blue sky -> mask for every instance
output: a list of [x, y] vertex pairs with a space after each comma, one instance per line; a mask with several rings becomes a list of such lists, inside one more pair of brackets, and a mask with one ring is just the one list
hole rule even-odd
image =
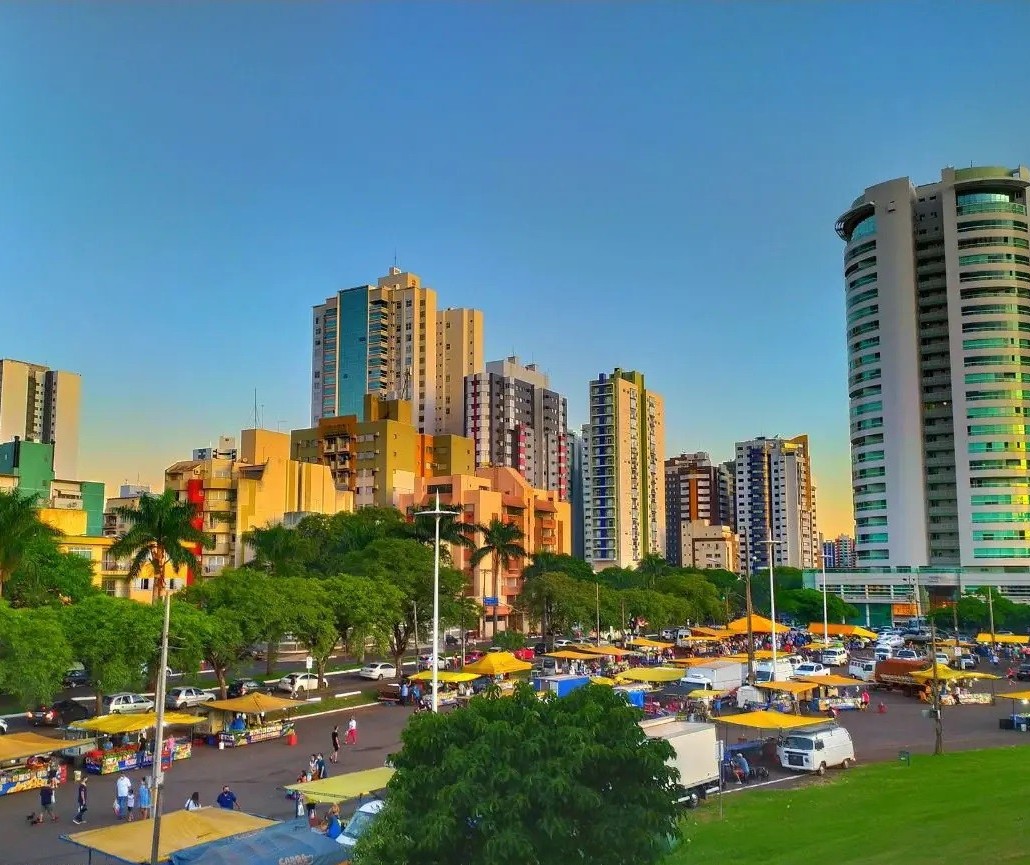
[[338, 288], [375, 280], [395, 258], [440, 292], [440, 304], [484, 309], [490, 359], [512, 352], [542, 365], [569, 398], [573, 421], [584, 420], [588, 379], [615, 366], [640, 369], [666, 400], [668, 453], [701, 448], [728, 459], [738, 438], [807, 432], [812, 438], [824, 531], [851, 527], [840, 245], [833, 220], [866, 185], [901, 174], [931, 182], [945, 164], [1016, 164], [1030, 160], [1030, 118], [1018, 51], [1030, 17], [1027, 4], [893, 3], [281, 3], [24, 3], [0, 8], [0, 355], [48, 363], [84, 375], [82, 474], [114, 484], [138, 478], [158, 484], [164, 466], [223, 434], [251, 425], [255, 386], [267, 426], [302, 427], [308, 418], [310, 307]]

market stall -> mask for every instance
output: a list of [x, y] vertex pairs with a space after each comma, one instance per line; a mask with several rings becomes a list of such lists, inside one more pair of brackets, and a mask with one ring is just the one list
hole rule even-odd
[[685, 675], [682, 669], [671, 667], [639, 667], [629, 669], [619, 673], [615, 677], [616, 682], [622, 683], [627, 682], [639, 682], [652, 684], [678, 681]]
[[814, 676], [798, 676], [796, 680], [814, 685], [817, 690], [807, 704], [810, 712], [828, 712], [832, 709], [837, 711], [860, 710], [864, 708], [861, 694], [868, 684], [860, 680], [832, 674]]
[[[827, 725], [835, 722], [825, 719], [804, 718], [775, 711], [757, 710], [740, 714], [714, 718], [715, 723], [740, 728], [744, 731], [753, 731], [751, 735], [739, 735], [735, 742], [729, 741], [728, 734], [724, 740], [724, 753], [727, 759], [737, 752], [748, 755], [749, 759], [762, 758], [773, 765], [779, 765], [776, 756], [776, 737], [786, 731]], [[773, 732], [775, 736], [766, 735]]]
[[[192, 811], [174, 811], [162, 815], [157, 861], [164, 863], [180, 851], [216, 840], [259, 830], [276, 825], [275, 821], [232, 810], [208, 807]], [[90, 859], [94, 851], [117, 861], [129, 863], [150, 862], [154, 831], [153, 820], [140, 820], [132, 822], [124, 822], [102, 828], [98, 828], [61, 836], [63, 840], [90, 851]]]
[[[210, 711], [205, 723], [197, 729], [207, 744], [221, 748], [239, 747], [260, 742], [287, 737], [294, 733], [295, 727], [293, 719], [289, 717], [289, 712], [305, 703], [262, 693], [252, 692], [237, 698], [206, 703], [203, 708]], [[276, 714], [276, 718], [267, 718], [268, 714]]]
[[[992, 674], [973, 671], [960, 671], [940, 664], [936, 664], [927, 670], [915, 671], [910, 674], [914, 680], [924, 685], [924, 689], [920, 696], [925, 702], [930, 702], [933, 688], [938, 688], [940, 692], [940, 703], [944, 706], [973, 705], [992, 705], [995, 700], [993, 681], [997, 681], [999, 677]], [[991, 681], [990, 691], [975, 690], [979, 681]]]
[[821, 622], [813, 622], [808, 625], [808, 631], [814, 635], [823, 635], [837, 637], [856, 638], [866, 640], [874, 640], [878, 637], [876, 633], [860, 626], [852, 625], [828, 623], [825, 625]]
[[738, 703], [742, 698], [747, 700], [748, 692], [753, 689], [765, 695], [765, 704], [771, 708], [777, 708], [782, 712], [799, 713], [799, 701], [802, 697], [811, 693], [816, 690], [816, 686], [806, 682], [796, 681], [772, 681], [755, 684], [755, 686], [742, 686], [738, 692]]
[[[471, 695], [470, 683], [481, 676], [476, 673], [467, 672], [437, 671], [437, 680], [439, 684], [438, 705], [443, 706], [457, 704], [459, 698]], [[424, 670], [408, 677], [409, 681], [422, 683], [431, 689], [433, 676], [432, 670]]]
[[[769, 618], [752, 614], [750, 630], [754, 634], [768, 634], [774, 631], [778, 634], [789, 633], [790, 629], [786, 626], [778, 623], [774, 624]], [[732, 621], [727, 626], [727, 630], [738, 636], [748, 633], [748, 617], [745, 616]]]
[[212, 841], [173, 853], [170, 859], [172, 865], [278, 865], [349, 865], [354, 848], [345, 847], [320, 832], [314, 832], [305, 824], [291, 822], [275, 824], [259, 830]]
[[1003, 644], [1010, 645], [1027, 645], [1030, 641], [1030, 637], [1025, 635], [1003, 634], [992, 634], [988, 632], [982, 632], [976, 635], [975, 642], [987, 645], [998, 645]]
[[[74, 723], [73, 728], [96, 734], [100, 745], [83, 753], [83, 766], [89, 774], [110, 774], [152, 766], [154, 760], [153, 740], [145, 735], [146, 731], [156, 728], [156, 713], [104, 715]], [[166, 765], [173, 761], [187, 759], [192, 755], [192, 744], [189, 732], [179, 736], [166, 735], [160, 760]], [[165, 727], [191, 727], [203, 721], [202, 717], [168, 711], [164, 717]]]
[[301, 795], [305, 801], [317, 803], [338, 803], [376, 793], [386, 788], [395, 771], [389, 767], [380, 767], [317, 780], [289, 785], [284, 789]]
[[1001, 729], [1015, 730], [1021, 732], [1027, 732], [1030, 728], [1030, 691], [1021, 691], [1000, 694], [996, 696], [1012, 701], [1012, 712], [1008, 717], [999, 719], [999, 725]]
[[34, 733], [17, 733], [0, 736], [0, 796], [40, 788], [49, 783], [51, 770], [55, 772], [57, 784], [67, 781], [67, 766], [56, 761], [53, 756], [67, 744], [66, 740], [42, 736]]

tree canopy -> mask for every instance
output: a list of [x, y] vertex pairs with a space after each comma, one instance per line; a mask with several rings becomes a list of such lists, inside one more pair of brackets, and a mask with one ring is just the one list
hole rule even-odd
[[526, 685], [518, 685], [512, 697], [476, 696], [462, 712], [415, 716], [402, 734], [403, 749], [392, 758], [396, 773], [390, 783], [385, 808], [369, 833], [358, 843], [356, 865], [563, 865], [586, 861], [595, 865], [650, 865], [660, 860], [667, 837], [676, 833], [677, 801], [683, 794], [676, 771], [666, 763], [674, 751], [664, 739], [647, 739], [638, 723], [639, 713], [612, 689], [589, 685], [563, 698], [540, 698]]
[[25, 496], [17, 490], [0, 490], [0, 594], [3, 594], [5, 583], [19, 567], [34, 544], [41, 540], [52, 540], [59, 534], [56, 529], [40, 521], [38, 510], [40, 503], [38, 496]]
[[74, 660], [57, 611], [49, 608], [29, 609], [14, 609], [0, 601], [0, 692], [11, 694], [27, 705], [40, 701], [49, 701], [61, 689], [62, 679]]

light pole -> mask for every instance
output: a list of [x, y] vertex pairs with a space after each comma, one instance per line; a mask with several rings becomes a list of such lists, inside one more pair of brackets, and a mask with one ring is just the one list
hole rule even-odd
[[455, 511], [441, 509], [439, 493], [436, 493], [435, 506], [432, 511], [422, 511], [421, 515], [434, 516], [434, 560], [432, 646], [430, 656], [432, 671], [432, 711], [437, 714], [439, 707], [438, 696], [439, 624], [439, 585], [440, 563], [440, 522], [443, 517], [456, 515]]
[[768, 567], [769, 571], [770, 593], [771, 640], [772, 652], [772, 676], [771, 681], [776, 681], [777, 657], [775, 595], [774, 575], [773, 548], [783, 542], [769, 538], [763, 542], [767, 548]]
[[821, 561], [823, 616], [823, 624], [824, 646], [828, 646], [828, 608], [827, 593], [826, 570], [826, 561], [827, 555], [824, 549], [822, 550]]
[[160, 664], [157, 678], [155, 695], [156, 709], [154, 747], [152, 770], [153, 808], [154, 817], [150, 863], [156, 865], [162, 860], [159, 856], [163, 783], [162, 754], [164, 743], [164, 722], [166, 691], [166, 675], [168, 660], [168, 652], [171, 594], [164, 580], [164, 573], [154, 575], [164, 593], [164, 606], [160, 653]]

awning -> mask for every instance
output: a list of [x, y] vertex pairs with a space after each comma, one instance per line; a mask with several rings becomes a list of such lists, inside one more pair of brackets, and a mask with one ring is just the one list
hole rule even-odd
[[573, 650], [587, 652], [595, 656], [600, 655], [615, 657], [621, 657], [629, 655], [637, 655], [641, 653], [606, 645], [578, 644], [571, 647]]
[[817, 719], [806, 719], [795, 716], [773, 711], [760, 710], [731, 716], [722, 716], [712, 719], [716, 722], [730, 725], [763, 730], [781, 730], [808, 727], [822, 726], [828, 723], [827, 718]]
[[[754, 633], [771, 633], [773, 629], [773, 622], [768, 618], [756, 615], [751, 615], [751, 631]], [[742, 617], [731, 622], [727, 625], [727, 629], [734, 632], [739, 636], [741, 634], [746, 634], [748, 630], [747, 617]], [[783, 625], [777, 623], [775, 626], [775, 633], [787, 633], [790, 629]]]
[[[228, 809], [210, 807], [192, 811], [176, 811], [162, 815], [159, 858], [163, 862], [178, 851], [201, 844], [274, 825], [275, 821]], [[66, 841], [128, 863], [150, 863], [153, 829], [153, 819], [142, 820], [79, 832], [61, 837]]]
[[700, 636], [709, 637], [717, 639], [724, 639], [734, 635], [724, 629], [708, 628], [706, 627], [694, 626], [690, 628], [691, 636]]
[[[122, 714], [104, 715], [73, 723], [71, 727], [109, 735], [136, 732], [156, 727], [157, 719], [155, 712], [136, 714]], [[164, 726], [193, 726], [206, 720], [203, 716], [199, 716], [176, 712], [166, 712], [164, 716]]]
[[285, 789], [301, 793], [307, 802], [332, 803], [341, 802], [367, 795], [385, 788], [396, 770], [389, 767], [376, 768], [303, 783], [288, 785]]
[[490, 652], [478, 661], [467, 665], [463, 668], [462, 672], [491, 676], [502, 675], [517, 672], [524, 672], [532, 669], [532, 664], [518, 659], [509, 652]]
[[30, 732], [9, 734], [0, 736], [0, 763], [38, 755], [46, 755], [75, 745], [77, 741], [43, 736]]
[[617, 682], [629, 681], [646, 682], [652, 683], [677, 681], [684, 676], [684, 672], [679, 669], [663, 667], [638, 667], [619, 673], [616, 677]]
[[982, 643], [1013, 644], [1025, 644], [1030, 643], [1030, 637], [1021, 635], [1005, 634], [994, 634], [993, 636], [989, 633], [982, 632], [977, 635], [976, 642]]
[[613, 687], [617, 684], [615, 680], [610, 678], [597, 676], [590, 679], [591, 684], [602, 686]]
[[[753, 654], [754, 660], [772, 660], [773, 654], [771, 650], [755, 650]], [[746, 663], [748, 659], [747, 653], [737, 653], [732, 655], [720, 656], [720, 660], [729, 660]], [[786, 658], [789, 653], [781, 651], [777, 653], [777, 658]]]
[[1021, 691], [1017, 692], [1001, 693], [995, 695], [999, 698], [1002, 698], [1017, 701], [1030, 702], [1030, 691]]
[[[876, 639], [878, 635], [876, 633], [859, 626], [851, 625], [828, 623], [825, 627], [825, 633], [829, 635], [840, 636], [856, 637], [864, 639]], [[809, 624], [808, 629], [810, 633], [820, 635], [824, 634], [824, 624], [821, 622], [814, 622]]]
[[655, 641], [645, 638], [634, 638], [627, 644], [639, 647], [659, 649], [674, 648], [674, 643], [671, 643]]
[[255, 715], [295, 708], [306, 704], [301, 701], [296, 701], [258, 692], [252, 692], [237, 698], [206, 703], [203, 707], [250, 715]]
[[[444, 671], [437, 671], [437, 680], [440, 682], [454, 684], [472, 681], [480, 677], [480, 675], [475, 673]], [[428, 682], [433, 680], [433, 670], [425, 670], [406, 677], [411, 681]]]
[[567, 649], [551, 653], [547, 653], [547, 656], [561, 659], [576, 660], [597, 660], [599, 656], [595, 654], [592, 654], [580, 651], [568, 650]]
[[348, 849], [321, 833], [311, 831], [306, 820], [278, 824], [252, 832], [202, 844], [173, 854], [171, 858], [171, 865], [278, 865], [285, 862], [306, 865], [339, 865], [349, 857]]
[[694, 689], [687, 694], [687, 697], [693, 699], [712, 699], [722, 697], [728, 694], [730, 691], [720, 690]]
[[769, 682], [756, 683], [755, 687], [760, 689], [791, 694], [795, 696], [813, 691], [816, 686], [807, 682], [793, 681], [773, 681]]
[[810, 683], [814, 685], [830, 687], [844, 687], [865, 686], [869, 684], [861, 680], [835, 675], [823, 675], [821, 676], [795, 676], [797, 680]]
[[936, 664], [936, 674], [933, 667], [923, 670], [915, 671], [909, 674], [914, 680], [923, 682], [933, 680], [941, 682], [947, 682], [968, 679], [983, 679], [988, 680], [1001, 678], [992, 674], [957, 670], [942, 664]]

